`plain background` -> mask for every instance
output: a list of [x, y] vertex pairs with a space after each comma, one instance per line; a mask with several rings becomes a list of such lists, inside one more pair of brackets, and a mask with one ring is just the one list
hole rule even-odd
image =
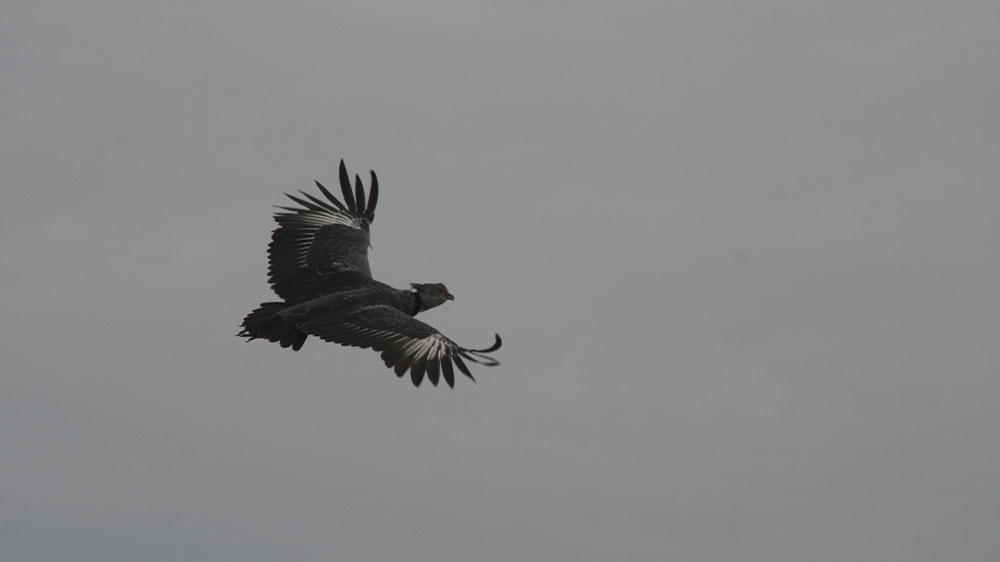
[[[1000, 292], [1000, 112], [1000, 4], [994, 1], [851, 1], [737, 2], [5, 2], [0, 11], [0, 168], [0, 559], [24, 561], [466, 560], [653, 561], [982, 561], [1000, 552]], [[266, 284], [266, 247], [282, 192], [311, 188], [314, 177], [334, 187], [340, 157], [352, 173], [379, 172], [382, 194], [373, 232], [372, 271], [391, 285], [443, 281], [458, 298], [423, 318], [462, 344], [479, 347], [502, 335], [501, 365], [448, 388], [414, 387], [385, 369], [376, 354], [310, 340], [299, 353], [233, 337], [244, 314], [272, 296]]]

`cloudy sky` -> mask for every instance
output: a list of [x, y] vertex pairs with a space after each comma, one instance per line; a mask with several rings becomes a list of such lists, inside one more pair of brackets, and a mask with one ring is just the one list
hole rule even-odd
[[[497, 560], [606, 561], [981, 561], [1000, 550], [1000, 112], [1000, 5], [989, 1], [431, 2], [6, 2], [0, 12], [0, 169], [0, 559], [21, 561]], [[340, 157], [352, 172], [378, 171], [382, 189], [371, 258], [376, 277], [391, 284], [444, 281], [457, 298], [424, 318], [463, 345], [484, 345], [502, 334], [501, 365], [448, 388], [414, 387], [385, 369], [374, 353], [310, 340], [299, 353], [233, 337], [243, 316], [269, 294], [265, 249], [282, 192], [310, 188], [313, 178], [335, 185]]]

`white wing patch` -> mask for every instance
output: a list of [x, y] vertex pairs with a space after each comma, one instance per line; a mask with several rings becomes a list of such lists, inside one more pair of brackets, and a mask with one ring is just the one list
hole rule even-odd
[[306, 228], [311, 227], [317, 230], [324, 226], [338, 224], [346, 226], [360, 230], [365, 219], [354, 216], [350, 214], [338, 211], [325, 210], [299, 210], [298, 213], [286, 215], [280, 212], [279, 217], [287, 216], [290, 219], [294, 219], [288, 222], [300, 228]]
[[[288, 241], [293, 254], [292, 258], [297, 268], [305, 270], [309, 267], [309, 254], [319, 232], [324, 227], [336, 225], [344, 226], [352, 229], [367, 241], [369, 235], [364, 226], [368, 223], [367, 219], [335, 208], [321, 208], [317, 207], [301, 209], [278, 206], [284, 211], [275, 214], [275, 219], [281, 228], [287, 230], [292, 239]], [[334, 269], [340, 264], [334, 262], [325, 265]], [[294, 201], [301, 201], [289, 195]], [[346, 266], [355, 265], [347, 262]]]

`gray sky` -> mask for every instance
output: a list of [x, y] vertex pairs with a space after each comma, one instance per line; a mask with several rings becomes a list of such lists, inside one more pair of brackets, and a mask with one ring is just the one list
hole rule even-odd
[[[1000, 5], [995, 2], [421, 2], [161, 3], [6, 2], [0, 20], [0, 156], [4, 185], [0, 208], [0, 558], [21, 561], [465, 560], [648, 561], [976, 561], [993, 559], [1000, 548], [1000, 259], [1000, 72]], [[334, 185], [340, 157], [352, 172], [378, 171], [382, 188], [371, 262], [376, 277], [391, 284], [444, 281], [458, 298], [424, 318], [466, 346], [489, 344], [495, 331], [503, 335], [502, 364], [450, 389], [415, 388], [385, 370], [376, 354], [310, 340], [300, 353], [232, 337], [243, 315], [270, 295], [264, 254], [281, 192], [310, 188], [314, 178]]]

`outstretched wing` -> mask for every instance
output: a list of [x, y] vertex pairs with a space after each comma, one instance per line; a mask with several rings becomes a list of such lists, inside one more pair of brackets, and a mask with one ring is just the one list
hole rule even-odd
[[347, 280], [358, 277], [371, 278], [368, 256], [370, 226], [374, 219], [374, 212], [378, 198], [378, 182], [375, 173], [371, 172], [370, 193], [366, 203], [364, 190], [358, 175], [353, 190], [344, 163], [341, 159], [339, 175], [344, 204], [317, 181], [317, 186], [326, 200], [300, 190], [300, 196], [285, 194], [300, 207], [281, 207], [274, 217], [279, 226], [274, 230], [269, 248], [269, 282], [277, 295], [290, 302], [299, 302], [319, 296]]
[[500, 348], [502, 343], [498, 334], [492, 347], [478, 350], [463, 348], [434, 328], [388, 305], [372, 305], [356, 309], [346, 314], [330, 314], [325, 310], [314, 309], [314, 314], [307, 313], [295, 319], [301, 330], [325, 340], [356, 347], [369, 348], [381, 352], [381, 356], [387, 367], [392, 367], [400, 378], [409, 370], [413, 385], [420, 386], [425, 374], [432, 384], [437, 386], [440, 375], [450, 387], [454, 387], [454, 371], [452, 363], [466, 376], [475, 381], [464, 361], [468, 361], [488, 366], [500, 365], [497, 360], [486, 355]]

